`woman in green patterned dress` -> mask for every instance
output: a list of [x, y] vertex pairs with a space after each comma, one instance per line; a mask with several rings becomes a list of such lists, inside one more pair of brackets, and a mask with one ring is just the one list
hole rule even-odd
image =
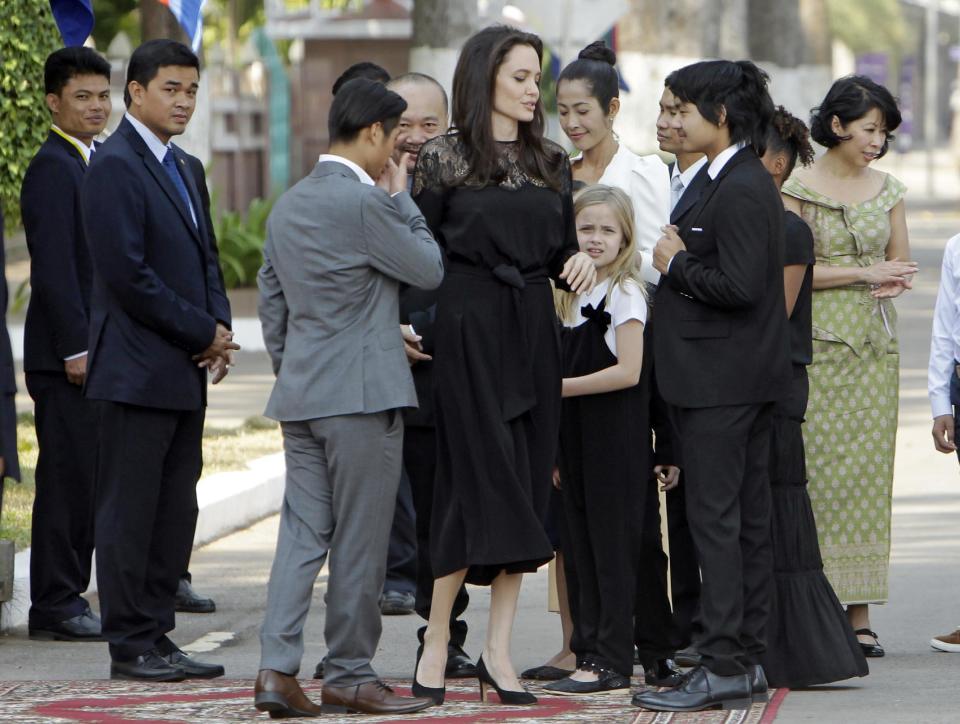
[[811, 137], [828, 150], [807, 170], [796, 173], [783, 187], [786, 206], [810, 224], [815, 240], [813, 311], [813, 361], [809, 368], [810, 396], [804, 427], [809, 492], [816, 518], [824, 567], [867, 656], [882, 656], [884, 652], [870, 626], [868, 605], [887, 601], [892, 484], [898, 411], [899, 357], [893, 299], [909, 288], [917, 266], [910, 258], [904, 206], [905, 186], [894, 177], [870, 168], [870, 163], [883, 156], [902, 117], [889, 90], [862, 76], [848, 76], [835, 82], [811, 119]]

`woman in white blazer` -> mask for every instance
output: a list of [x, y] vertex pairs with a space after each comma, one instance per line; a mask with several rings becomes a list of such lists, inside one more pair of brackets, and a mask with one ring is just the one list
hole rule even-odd
[[562, 129], [581, 153], [571, 160], [574, 180], [590, 185], [599, 183], [620, 188], [630, 196], [634, 208], [637, 248], [642, 260], [641, 270], [645, 282], [656, 285], [660, 275], [652, 266], [652, 251], [664, 225], [669, 224], [670, 206], [670, 175], [667, 165], [655, 154], [639, 156], [619, 142], [613, 130], [613, 122], [619, 110], [619, 79], [615, 68], [616, 56], [601, 40], [583, 49], [576, 60], [565, 67], [559, 76], [557, 92], [559, 118]]

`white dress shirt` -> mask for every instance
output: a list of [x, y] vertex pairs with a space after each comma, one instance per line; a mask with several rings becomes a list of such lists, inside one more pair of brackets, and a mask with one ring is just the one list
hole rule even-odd
[[928, 391], [933, 417], [953, 414], [950, 398], [950, 380], [956, 372], [956, 363], [960, 358], [960, 233], [948, 241], [944, 251], [940, 283], [935, 306], [928, 372]]
[[728, 147], [719, 153], [710, 164], [708, 170], [708, 174], [711, 180], [715, 180], [726, 164], [732, 159], [734, 155], [746, 146], [747, 142], [741, 141]]
[[707, 161], [706, 156], [703, 156], [681, 172], [677, 163], [673, 164], [671, 179], [671, 189], [676, 188], [675, 198], [671, 198], [671, 212], [697, 174]]
[[[653, 266], [653, 249], [662, 233], [661, 228], [669, 222], [671, 195], [669, 169], [657, 155], [636, 155], [621, 142], [616, 153], [607, 166], [599, 180], [599, 184], [620, 188], [630, 197], [634, 210], [636, 246], [641, 259], [641, 274], [644, 281], [654, 284], [659, 282], [660, 275]], [[571, 160], [576, 161], [582, 158], [582, 154]]]
[[351, 160], [341, 156], [333, 154], [321, 154], [318, 159], [318, 163], [330, 161], [340, 163], [351, 169], [358, 177], [362, 183], [373, 186], [375, 182], [371, 176], [361, 167]]
[[[156, 158], [162, 166], [167, 152], [171, 148], [170, 144], [164, 144], [147, 126], [127, 112], [125, 116], [144, 141], [150, 151]], [[191, 216], [195, 226], [197, 226], [197, 217], [192, 202], [188, 201], [188, 205]]]

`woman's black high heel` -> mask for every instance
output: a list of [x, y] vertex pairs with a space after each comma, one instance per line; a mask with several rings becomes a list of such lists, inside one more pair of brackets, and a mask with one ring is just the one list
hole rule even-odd
[[477, 666], [481, 701], [485, 703], [488, 701], [488, 696], [487, 685], [492, 686], [496, 691], [502, 704], [507, 705], [532, 705], [537, 703], [537, 698], [525, 690], [521, 691], [504, 690], [496, 683], [486, 668], [482, 656], [478, 659]]
[[414, 697], [424, 697], [432, 699], [436, 705], [443, 705], [445, 697], [445, 687], [432, 688], [424, 686], [418, 683], [417, 678], [417, 673], [419, 668], [419, 664], [423, 651], [423, 645], [418, 650], [416, 660], [414, 675], [411, 690]]

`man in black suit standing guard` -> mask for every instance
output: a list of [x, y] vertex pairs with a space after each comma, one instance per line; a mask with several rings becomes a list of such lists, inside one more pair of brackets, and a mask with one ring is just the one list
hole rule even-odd
[[41, 640], [101, 640], [100, 621], [82, 595], [89, 585], [94, 542], [94, 484], [97, 438], [97, 419], [93, 403], [83, 398], [82, 387], [86, 376], [91, 276], [90, 260], [81, 221], [80, 190], [87, 167], [96, 149], [94, 138], [104, 130], [110, 113], [110, 64], [90, 47], [68, 47], [53, 52], [45, 62], [46, 101], [53, 121], [48, 137], [30, 163], [21, 188], [21, 209], [31, 261], [30, 274], [31, 292], [24, 333], [24, 366], [27, 388], [35, 404], [35, 421], [39, 447], [32, 523], [29, 631], [30, 638]]
[[789, 382], [789, 351], [782, 274], [784, 248], [782, 201], [759, 159], [774, 108], [767, 90], [767, 76], [751, 62], [707, 61], [672, 72], [665, 83], [680, 103], [673, 125], [681, 132], [683, 151], [706, 153], [709, 183], [678, 227], [666, 226], [654, 252], [654, 265], [664, 275], [655, 297], [654, 350], [659, 391], [673, 409], [681, 447], [688, 518], [702, 573], [701, 616], [702, 631], [695, 642], [702, 663], [675, 690], [638, 693], [633, 703], [652, 710], [694, 711], [716, 706], [728, 709], [749, 708], [753, 701], [766, 701], [767, 685], [756, 656], [765, 649], [764, 630], [769, 609], [772, 562], [770, 539], [769, 445], [772, 405]]
[[111, 677], [163, 681], [223, 675], [223, 667], [199, 662], [187, 656], [165, 635], [174, 628], [174, 599], [179, 579], [189, 561], [197, 515], [196, 485], [202, 468], [201, 444], [206, 398], [206, 371], [210, 369], [215, 384], [226, 374], [235, 345], [230, 330], [230, 311], [207, 227], [196, 180], [189, 169], [190, 157], [169, 142], [172, 136], [183, 133], [195, 107], [199, 83], [199, 61], [188, 47], [171, 40], [152, 40], [138, 47], [129, 61], [125, 97], [127, 112], [116, 132], [97, 151], [82, 190], [83, 219], [94, 270], [86, 396], [98, 402], [101, 419], [97, 475], [96, 549], [103, 635], [110, 645]]

